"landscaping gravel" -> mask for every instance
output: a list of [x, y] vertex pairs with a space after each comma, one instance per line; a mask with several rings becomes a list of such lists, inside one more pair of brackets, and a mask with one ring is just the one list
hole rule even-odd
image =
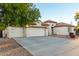
[[0, 56], [32, 56], [32, 54], [31, 54], [20, 45], [13, 39], [4, 38], [0, 38]]

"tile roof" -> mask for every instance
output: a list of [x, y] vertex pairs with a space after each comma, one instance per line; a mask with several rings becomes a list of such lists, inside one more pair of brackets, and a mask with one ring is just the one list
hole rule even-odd
[[61, 22], [62, 23], [57, 23], [55, 27], [76, 27], [73, 25], [69, 24]]
[[43, 23], [40, 25], [45, 26], [49, 26], [49, 24]]
[[58, 23], [56, 21], [48, 20], [46, 21], [43, 22], [45, 23]]

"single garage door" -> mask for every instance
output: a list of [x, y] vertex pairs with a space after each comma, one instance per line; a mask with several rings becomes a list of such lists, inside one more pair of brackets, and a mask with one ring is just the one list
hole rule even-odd
[[28, 28], [26, 29], [27, 37], [34, 36], [45, 36], [46, 30], [46, 28]]
[[8, 37], [23, 37], [23, 28], [19, 27], [8, 27]]

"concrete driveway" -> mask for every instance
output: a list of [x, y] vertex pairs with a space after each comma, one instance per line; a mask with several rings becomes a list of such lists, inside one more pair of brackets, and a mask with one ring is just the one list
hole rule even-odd
[[78, 56], [79, 54], [79, 39], [73, 40], [72, 40], [65, 38], [61, 38], [49, 36], [47, 37], [36, 37], [22, 38], [13, 38], [21, 45], [33, 55], [38, 56], [64, 56], [62, 55], [66, 56], [70, 56], [68, 55], [73, 56], [71, 55], [75, 56]]

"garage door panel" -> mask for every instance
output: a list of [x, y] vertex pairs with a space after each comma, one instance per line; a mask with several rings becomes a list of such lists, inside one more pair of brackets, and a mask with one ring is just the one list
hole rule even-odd
[[45, 28], [28, 28], [26, 29], [27, 35], [27, 37], [34, 36], [45, 36]]
[[13, 27], [9, 28], [9, 37], [23, 37], [23, 29], [21, 28], [20, 28]]

